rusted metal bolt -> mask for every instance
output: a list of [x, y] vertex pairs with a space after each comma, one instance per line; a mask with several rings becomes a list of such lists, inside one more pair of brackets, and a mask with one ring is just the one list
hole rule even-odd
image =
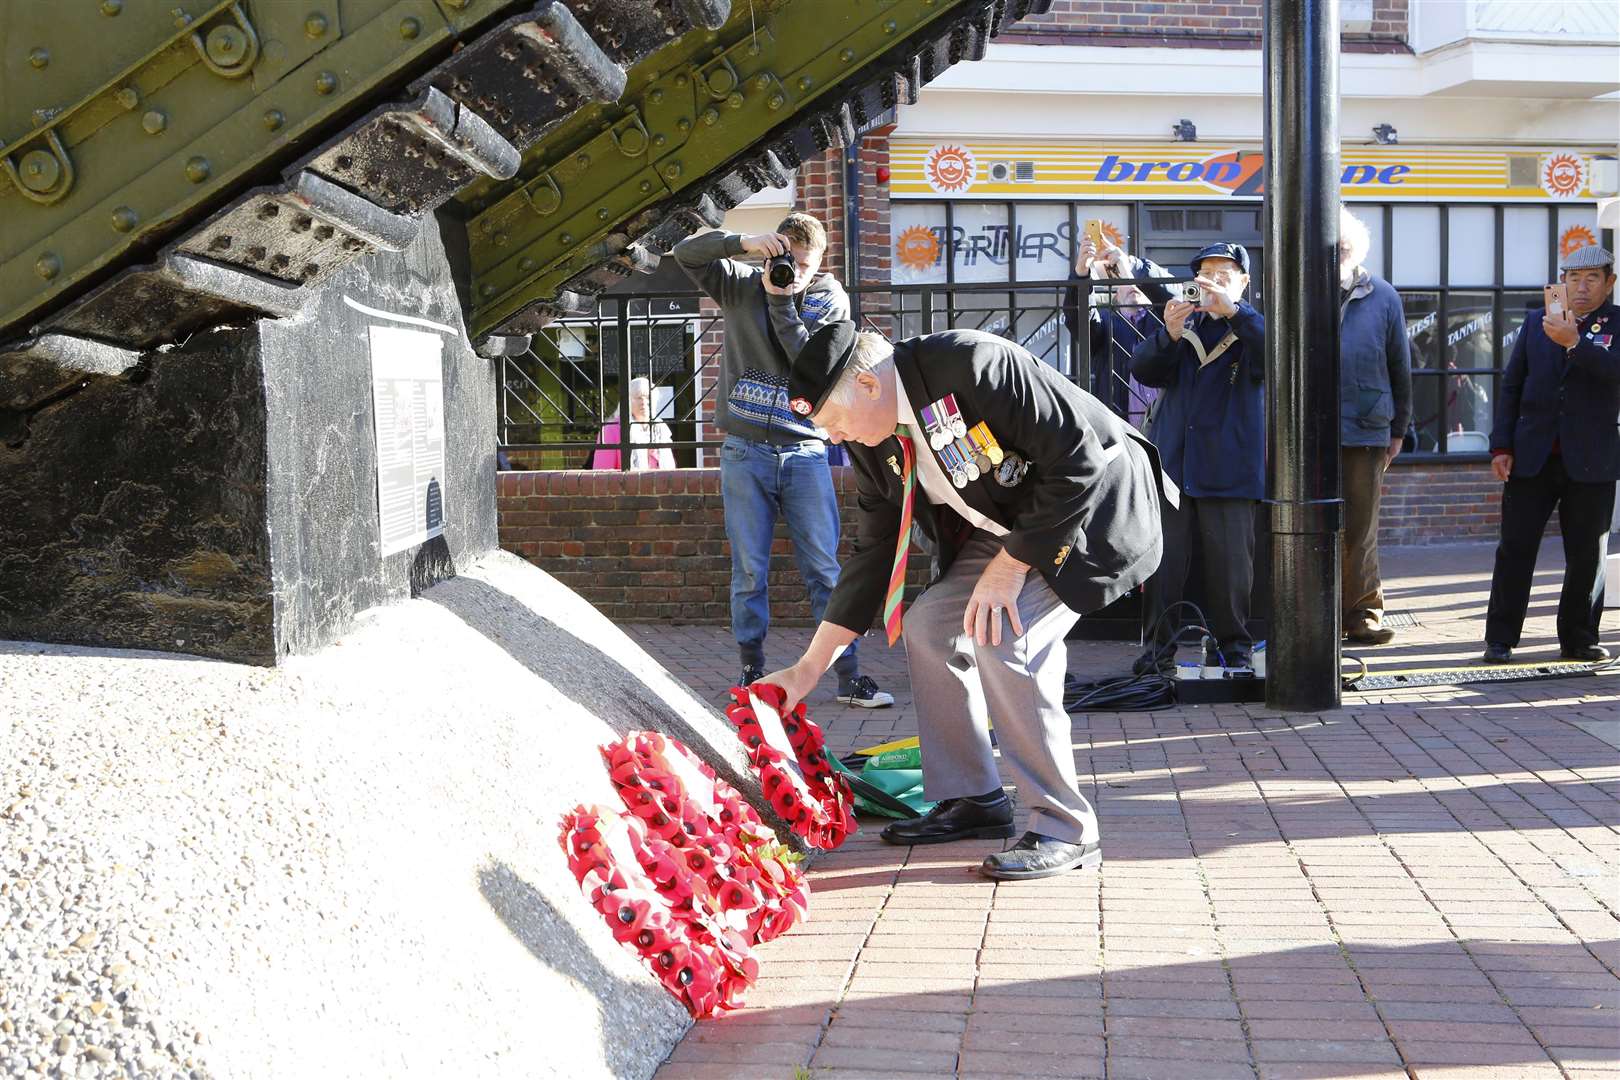
[[155, 135], [164, 131], [167, 126], [167, 118], [164, 112], [155, 109], [147, 112], [142, 119], [142, 126], [147, 133]]

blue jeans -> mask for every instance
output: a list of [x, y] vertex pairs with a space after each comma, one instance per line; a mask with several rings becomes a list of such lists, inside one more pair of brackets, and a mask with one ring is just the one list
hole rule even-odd
[[[838, 507], [823, 443], [815, 440], [778, 446], [727, 435], [721, 449], [721, 482], [726, 531], [732, 553], [731, 610], [733, 629], [743, 663], [765, 666], [764, 644], [769, 625], [768, 574], [775, 528], [779, 515], [786, 522], [797, 563], [809, 592], [813, 617], [820, 622], [840, 572], [836, 555], [840, 530]], [[857, 648], [853, 643], [834, 664], [843, 685], [858, 675]]]

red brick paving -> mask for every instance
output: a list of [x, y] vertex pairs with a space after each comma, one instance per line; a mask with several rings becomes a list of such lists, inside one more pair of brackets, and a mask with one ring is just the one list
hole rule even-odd
[[[761, 949], [762, 977], [742, 1012], [694, 1026], [657, 1078], [1043, 1077], [1162, 1080], [1526, 1080], [1620, 1075], [1620, 752], [1571, 721], [1620, 729], [1620, 675], [1549, 682], [1439, 687], [1355, 698], [1323, 715], [1278, 715], [1258, 706], [1186, 707], [1155, 713], [1077, 715], [1073, 729], [1078, 766], [1103, 821], [1104, 869], [1036, 882], [994, 885], [973, 872], [990, 845], [979, 842], [906, 849], [881, 844], [876, 821], [812, 867], [812, 916], [805, 926]], [[1424, 625], [1366, 658], [1395, 667], [1465, 662], [1477, 652], [1490, 548], [1389, 553], [1391, 608], [1412, 610]], [[864, 667], [898, 697], [898, 708], [870, 713], [837, 707], [829, 680], [810, 701], [836, 753], [916, 732], [902, 656], [867, 638]], [[631, 627], [637, 639], [698, 693], [718, 702], [735, 674], [728, 634], [719, 628]], [[1521, 657], [1557, 652], [1550, 625], [1559, 575], [1542, 569]], [[1085, 677], [1122, 670], [1133, 647], [1072, 642], [1070, 668]], [[790, 629], [772, 635], [778, 663], [792, 659], [809, 633]]]

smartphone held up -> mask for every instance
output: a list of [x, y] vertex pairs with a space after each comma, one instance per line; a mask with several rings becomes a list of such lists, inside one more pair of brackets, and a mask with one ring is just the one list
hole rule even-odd
[[1566, 316], [1569, 310], [1568, 303], [1567, 286], [1563, 283], [1544, 286], [1545, 311], [1546, 317], [1561, 318]]

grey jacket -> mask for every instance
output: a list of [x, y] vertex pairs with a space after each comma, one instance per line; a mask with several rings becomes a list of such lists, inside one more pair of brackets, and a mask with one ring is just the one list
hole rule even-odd
[[820, 437], [819, 430], [789, 409], [787, 389], [788, 367], [821, 324], [849, 319], [850, 304], [844, 289], [830, 273], [819, 273], [804, 292], [791, 297], [768, 294], [764, 291], [762, 267], [734, 261], [743, 252], [740, 234], [713, 231], [688, 238], [674, 247], [673, 254], [681, 268], [721, 307], [724, 318], [724, 352], [717, 398], [716, 423], [722, 431], [751, 441], [785, 444]]
[[1387, 447], [1391, 440], [1404, 437], [1411, 418], [1412, 377], [1405, 317], [1399, 294], [1388, 283], [1362, 268], [1340, 308], [1341, 445], [1345, 447]]

